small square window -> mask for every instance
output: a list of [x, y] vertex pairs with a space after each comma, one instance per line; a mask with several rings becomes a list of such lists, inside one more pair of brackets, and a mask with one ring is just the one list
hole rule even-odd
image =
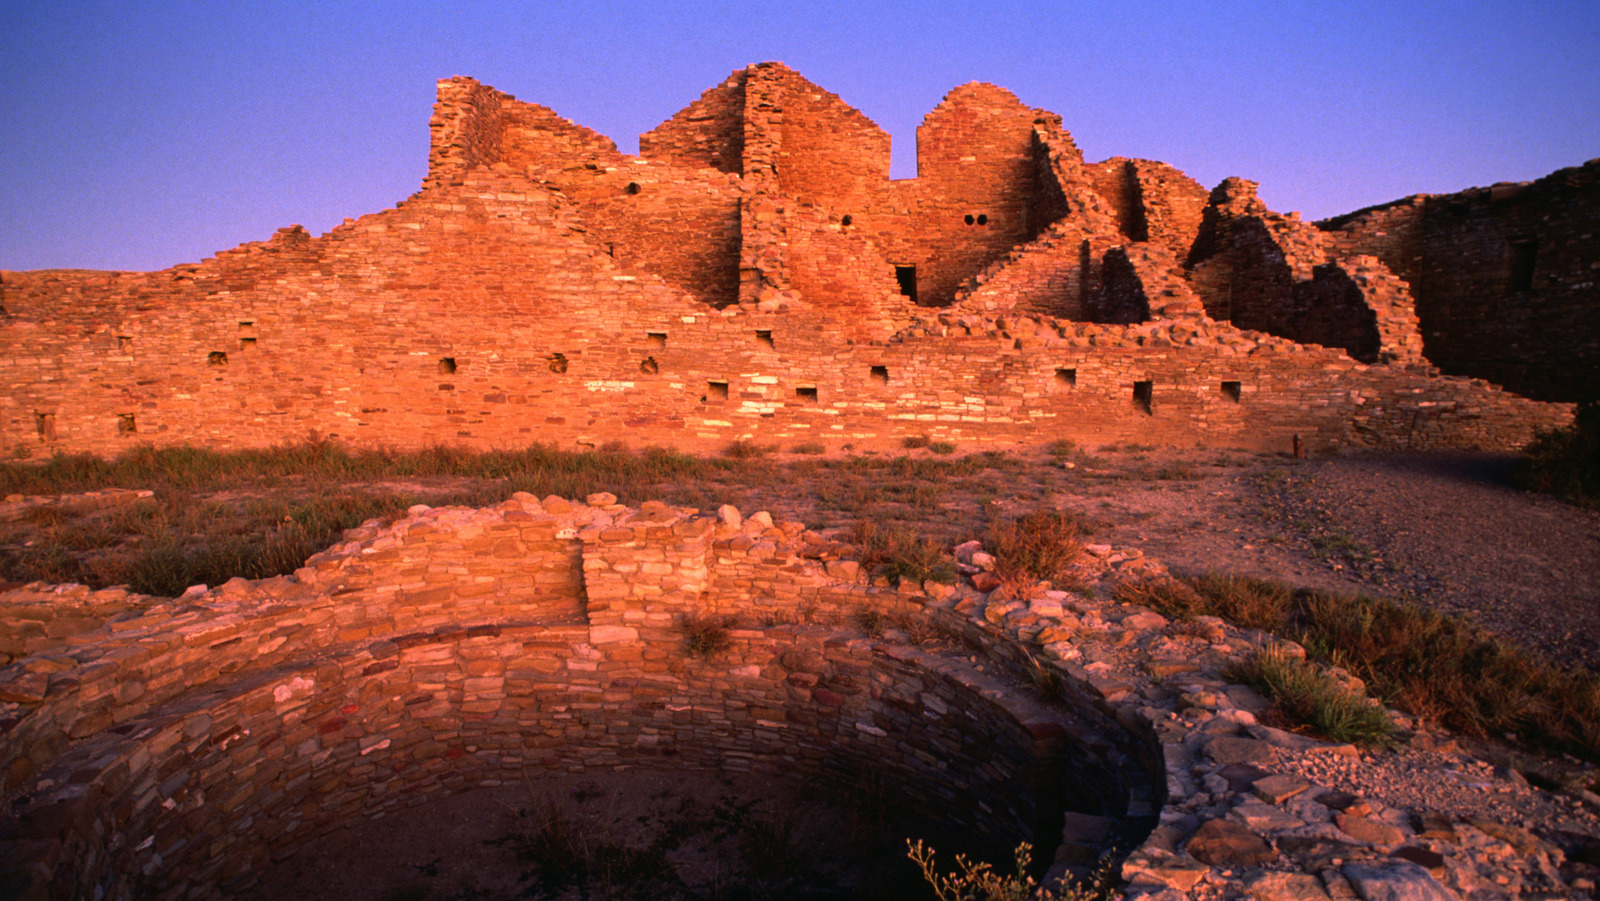
[[1242, 385], [1240, 381], [1223, 381], [1221, 384], [1221, 391], [1224, 397], [1236, 403], [1240, 402], [1242, 394]]
[[667, 332], [647, 332], [647, 345], [653, 348], [664, 348], [667, 343]]
[[713, 380], [708, 382], [708, 388], [705, 400], [713, 402], [726, 401], [729, 396], [729, 382]]
[[818, 388], [814, 387], [796, 387], [796, 394], [797, 399], [800, 403], [813, 405], [819, 402]]
[[757, 343], [770, 348], [775, 347], [771, 330], [756, 330], [755, 335]]
[[870, 370], [870, 377], [872, 381], [882, 384], [887, 384], [890, 380], [887, 366], [872, 366]]
[[1056, 368], [1054, 376], [1054, 386], [1058, 389], [1071, 389], [1076, 387], [1077, 377], [1077, 373], [1075, 368]]
[[1133, 397], [1134, 405], [1146, 414], [1153, 415], [1153, 381], [1136, 381], [1133, 385]]

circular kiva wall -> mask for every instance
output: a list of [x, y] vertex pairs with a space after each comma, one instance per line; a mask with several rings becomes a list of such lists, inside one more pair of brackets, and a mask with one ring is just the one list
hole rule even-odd
[[[1062, 837], [1063, 812], [1090, 814], [1123, 824], [1106, 842], [1136, 845], [1164, 791], [1159, 751], [1149, 729], [1119, 722], [1082, 692], [1047, 707], [1011, 678], [1026, 656], [1012, 640], [918, 594], [870, 587], [837, 547], [795, 524], [774, 525], [763, 513], [743, 522], [730, 507], [714, 518], [650, 503], [635, 511], [597, 495], [588, 506], [521, 495], [490, 510], [419, 509], [391, 527], [364, 526], [291, 577], [235, 582], [110, 622], [66, 648], [23, 659], [0, 672], [0, 699], [6, 701], [0, 752], [11, 814], [0, 826], [1, 895], [29, 897], [225, 897], [249, 888], [271, 864], [321, 834], [451, 793], [551, 773], [569, 774], [620, 767], [799, 773], [841, 782], [875, 773], [917, 814], [1000, 854], [1028, 839], [1049, 859]], [[859, 625], [862, 612], [927, 618], [977, 640], [958, 658], [871, 637]], [[736, 615], [724, 648], [690, 655], [685, 622]]]

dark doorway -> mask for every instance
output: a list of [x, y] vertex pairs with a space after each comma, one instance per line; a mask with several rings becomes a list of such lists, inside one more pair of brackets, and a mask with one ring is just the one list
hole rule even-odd
[[1524, 291], [1532, 289], [1538, 248], [1537, 238], [1525, 238], [1511, 241], [1509, 245], [1510, 252], [1509, 269], [1509, 288], [1513, 291]]
[[916, 267], [911, 265], [904, 266], [896, 265], [895, 272], [901, 294], [915, 303], [917, 299], [917, 290]]
[[1136, 381], [1133, 385], [1133, 400], [1136, 407], [1146, 414], [1153, 414], [1153, 381]]

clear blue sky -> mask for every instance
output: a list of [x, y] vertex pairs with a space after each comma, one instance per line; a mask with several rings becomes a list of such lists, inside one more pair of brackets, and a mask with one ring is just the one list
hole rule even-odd
[[1530, 179], [1600, 155], [1600, 4], [1593, 0], [1323, 3], [1192, 0], [1185, 2], [792, 2], [693, 3], [653, 0], [524, 3], [470, 2], [76, 2], [72, 0], [5, 0], [0, 15], [0, 268], [158, 268], [195, 260], [298, 222], [319, 235], [344, 219], [390, 207], [416, 190], [423, 176], [435, 80], [465, 74], [607, 134], [632, 153], [638, 137], [744, 64], [780, 59], [865, 113], [894, 136], [896, 177], [913, 175], [915, 126], [948, 89], [974, 79], [1008, 87], [1026, 103], [1058, 112], [1091, 161], [1115, 155], [1163, 159], [1210, 187], [1231, 174], [1257, 180], [1270, 207], [1320, 218], [1411, 194]]

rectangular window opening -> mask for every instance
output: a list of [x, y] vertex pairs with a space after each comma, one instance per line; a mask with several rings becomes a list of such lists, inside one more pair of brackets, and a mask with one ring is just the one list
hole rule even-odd
[[119, 352], [126, 354], [132, 352], [134, 340], [132, 336], [117, 336], [118, 347]]
[[798, 401], [803, 404], [817, 404], [819, 400], [818, 391], [817, 387], [796, 387], [796, 396]]
[[756, 330], [755, 335], [757, 343], [761, 344], [769, 348], [775, 347], [771, 330]]
[[55, 441], [56, 437], [55, 414], [49, 413], [35, 412], [35, 419], [36, 429], [39, 440], [43, 442]]
[[1531, 290], [1533, 286], [1538, 247], [1537, 238], [1527, 238], [1510, 241], [1510, 251], [1509, 272], [1510, 290], [1517, 291]]
[[647, 332], [647, 343], [650, 347], [657, 348], [664, 348], [667, 343], [667, 332]]
[[873, 382], [885, 384], [889, 383], [889, 375], [887, 366], [872, 366], [870, 370], [870, 377]]
[[456, 359], [452, 357], [443, 357], [438, 361], [437, 368], [438, 373], [447, 375], [456, 373], [458, 367]]
[[912, 265], [895, 265], [895, 274], [902, 295], [915, 302], [917, 298], [917, 290], [916, 267]]
[[1054, 384], [1057, 389], [1070, 389], [1076, 387], [1077, 373], [1075, 368], [1056, 368], [1054, 376]]
[[118, 414], [118, 432], [122, 434], [132, 434], [137, 432], [137, 427], [135, 418], [135, 414], [129, 413], [127, 414]]
[[254, 349], [257, 344], [257, 339], [254, 337], [240, 337], [240, 350], [247, 350]]
[[1153, 415], [1153, 381], [1136, 381], [1133, 385], [1133, 397], [1134, 405], [1146, 414]]
[[569, 364], [566, 356], [562, 353], [557, 352], [550, 355], [547, 361], [547, 367], [549, 371], [555, 374], [563, 374], [567, 372]]
[[1223, 381], [1221, 384], [1221, 390], [1224, 397], [1236, 403], [1241, 402], [1242, 390], [1242, 385], [1240, 381]]
[[727, 381], [719, 381], [713, 380], [708, 382], [708, 386], [707, 393], [704, 399], [711, 402], [722, 401], [727, 401], [729, 394], [729, 385]]
[[226, 352], [220, 351], [213, 351], [208, 353], [207, 363], [211, 366], [226, 366], [228, 363], [228, 356]]

